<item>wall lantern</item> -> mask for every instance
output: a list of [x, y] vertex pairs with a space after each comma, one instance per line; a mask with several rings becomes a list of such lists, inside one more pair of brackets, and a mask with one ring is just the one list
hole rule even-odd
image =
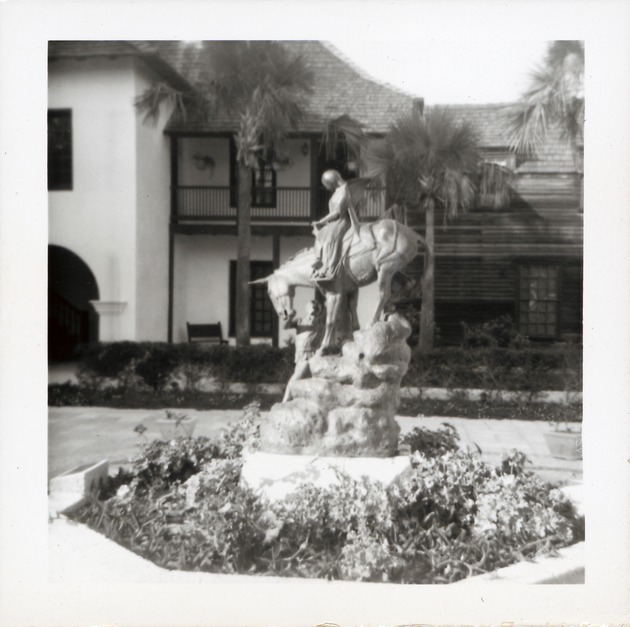
[[309, 153], [309, 148], [310, 150], [309, 143], [305, 141], [302, 145], [301, 147], [301, 151], [304, 156], [307, 156]]
[[195, 167], [201, 171], [208, 169], [209, 171], [210, 178], [212, 177], [215, 167], [215, 161], [211, 156], [194, 154], [193, 159], [195, 163]]

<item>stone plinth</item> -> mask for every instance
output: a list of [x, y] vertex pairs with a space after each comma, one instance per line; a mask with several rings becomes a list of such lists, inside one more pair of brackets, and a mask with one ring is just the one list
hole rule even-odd
[[261, 426], [261, 452], [282, 454], [359, 457], [390, 457], [396, 454], [400, 429], [394, 417], [400, 396], [400, 382], [407, 370], [411, 352], [405, 341], [412, 330], [406, 320], [398, 315], [393, 315], [385, 322], [379, 322], [366, 329], [354, 332], [353, 341], [344, 343], [341, 356], [315, 356], [309, 362], [312, 378], [296, 381], [291, 388], [291, 401], [274, 405]]
[[256, 452], [244, 455], [244, 460], [240, 481], [260, 496], [272, 502], [282, 500], [306, 484], [315, 486], [322, 489], [339, 484], [341, 475], [357, 480], [365, 477], [371, 481], [380, 483], [387, 487], [396, 481], [412, 468], [409, 456], [400, 456], [385, 458], [351, 458], [321, 457], [305, 455], [285, 455]]

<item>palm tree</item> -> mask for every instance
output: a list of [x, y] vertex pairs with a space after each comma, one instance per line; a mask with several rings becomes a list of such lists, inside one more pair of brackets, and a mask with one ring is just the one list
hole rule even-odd
[[445, 223], [472, 206], [480, 192], [493, 195], [493, 204], [498, 207], [505, 201], [510, 179], [509, 172], [504, 168], [483, 162], [479, 152], [476, 131], [470, 123], [457, 119], [449, 109], [437, 106], [423, 113], [416, 111], [402, 116], [393, 123], [385, 137], [369, 144], [366, 159], [369, 175], [387, 183], [392, 198], [400, 205], [424, 213], [426, 247], [422, 285], [422, 297], [419, 348], [426, 350], [433, 348], [434, 334], [434, 292], [435, 242], [434, 233], [436, 208], [443, 210]]
[[249, 299], [250, 293], [249, 283], [250, 273], [252, 173], [259, 163], [277, 157], [282, 153], [283, 141], [290, 130], [298, 127], [312, 89], [312, 74], [301, 57], [293, 55], [278, 42], [264, 41], [218, 41], [202, 43], [202, 54], [207, 70], [191, 92], [180, 93], [162, 84], [155, 84], [137, 100], [136, 106], [154, 118], [158, 114], [160, 103], [167, 99], [174, 103], [183, 115], [209, 119], [221, 108], [237, 122], [234, 139], [237, 151], [238, 181], [237, 261], [235, 327], [237, 344], [245, 345], [250, 343]]
[[530, 86], [518, 103], [509, 107], [507, 112], [509, 121], [508, 131], [510, 135], [512, 147], [518, 154], [534, 154], [540, 146], [551, 129], [557, 129], [570, 146], [576, 172], [581, 172], [578, 144], [583, 138], [584, 114], [584, 76], [585, 54], [583, 41], [554, 41], [550, 44], [543, 64], [532, 73]]

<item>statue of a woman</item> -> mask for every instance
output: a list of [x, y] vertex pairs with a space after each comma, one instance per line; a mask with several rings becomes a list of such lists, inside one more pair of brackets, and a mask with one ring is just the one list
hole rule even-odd
[[314, 267], [312, 275], [315, 280], [331, 280], [336, 276], [342, 260], [343, 244], [344, 235], [351, 226], [358, 228], [358, 221], [352, 205], [352, 197], [349, 190], [348, 185], [336, 170], [327, 170], [322, 176], [322, 183], [326, 189], [334, 192], [329, 202], [329, 213], [321, 220], [313, 222], [312, 226], [316, 229], [315, 235], [316, 239], [315, 250], [318, 261]]

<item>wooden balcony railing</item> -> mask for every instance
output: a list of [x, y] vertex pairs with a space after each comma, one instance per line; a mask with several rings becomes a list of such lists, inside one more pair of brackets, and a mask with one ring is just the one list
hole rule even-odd
[[[301, 222], [306, 223], [324, 216], [328, 211], [329, 192], [322, 187], [317, 189], [313, 205], [311, 187], [279, 187], [274, 190], [262, 189], [253, 189], [251, 215], [253, 221], [286, 222]], [[236, 221], [237, 189], [228, 187], [178, 186], [176, 192], [175, 221]], [[380, 217], [385, 209], [385, 189], [372, 189], [367, 192], [358, 213], [361, 221], [371, 221]], [[269, 206], [258, 205], [257, 201], [262, 202], [269, 201]]]

